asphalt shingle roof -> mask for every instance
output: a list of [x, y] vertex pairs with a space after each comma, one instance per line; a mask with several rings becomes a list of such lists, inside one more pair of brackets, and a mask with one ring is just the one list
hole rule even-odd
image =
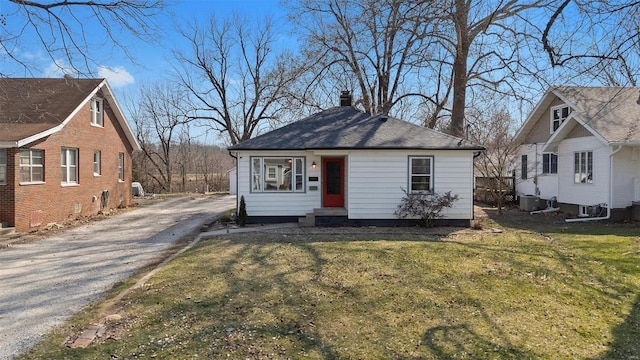
[[296, 150], [319, 149], [431, 149], [482, 150], [480, 146], [446, 134], [391, 117], [380, 115], [371, 115], [347, 106], [341, 106], [325, 110], [280, 128], [232, 146], [228, 150]]
[[640, 88], [636, 87], [557, 87], [553, 90], [577, 108], [576, 115], [594, 130], [610, 143], [640, 142]]
[[43, 132], [61, 124], [79, 105], [104, 79], [78, 79], [56, 78], [0, 78], [0, 141], [17, 141]]

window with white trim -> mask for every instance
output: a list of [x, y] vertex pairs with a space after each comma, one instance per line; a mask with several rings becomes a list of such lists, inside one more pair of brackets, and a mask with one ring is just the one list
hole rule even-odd
[[251, 157], [251, 192], [303, 192], [305, 188], [304, 185], [304, 157]]
[[574, 152], [574, 183], [593, 184], [593, 153], [590, 151], [586, 151], [582, 152]]
[[417, 156], [409, 156], [409, 192], [429, 192], [433, 191], [433, 157]]
[[558, 158], [556, 154], [550, 153], [543, 153], [543, 174], [557, 174], [558, 170], [557, 165]]
[[570, 107], [566, 105], [558, 105], [560, 106], [555, 106], [551, 108], [550, 134], [551, 133], [555, 132], [566, 119], [569, 115], [571, 111]]
[[44, 182], [44, 150], [32, 149], [20, 149], [20, 184], [31, 183], [40, 183]]
[[73, 185], [78, 184], [78, 149], [72, 148], [62, 148], [61, 153], [61, 185]]
[[118, 158], [118, 177], [119, 181], [124, 181], [124, 153], [119, 153]]
[[103, 100], [100, 98], [92, 98], [91, 101], [91, 124], [96, 126], [103, 127]]
[[0, 185], [6, 185], [7, 181], [7, 153], [6, 149], [2, 148], [1, 150], [0, 148]]
[[95, 150], [97, 151], [94, 151], [93, 163], [94, 167], [94, 176], [100, 176], [101, 174], [101, 151], [99, 150]]

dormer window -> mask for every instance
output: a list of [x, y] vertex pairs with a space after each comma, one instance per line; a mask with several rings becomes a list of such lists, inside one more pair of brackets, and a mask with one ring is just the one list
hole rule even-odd
[[93, 98], [91, 101], [91, 124], [95, 126], [103, 127], [103, 100], [99, 98]]
[[551, 108], [551, 116], [550, 129], [550, 133], [554, 133], [567, 118], [570, 113], [570, 107], [565, 105], [556, 106]]

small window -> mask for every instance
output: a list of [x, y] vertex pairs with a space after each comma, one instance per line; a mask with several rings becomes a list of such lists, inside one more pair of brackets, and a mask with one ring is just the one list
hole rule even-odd
[[96, 126], [103, 127], [103, 100], [99, 98], [93, 98], [91, 101], [91, 124]]
[[124, 153], [119, 153], [118, 162], [118, 177], [119, 181], [124, 181]]
[[593, 184], [593, 153], [590, 151], [583, 152], [574, 152], [574, 183]]
[[558, 158], [556, 154], [550, 153], [544, 153], [543, 156], [543, 174], [557, 174], [558, 171], [557, 166], [557, 160]]
[[20, 152], [20, 183], [39, 183], [44, 182], [44, 150], [28, 149], [22, 149]]
[[101, 174], [101, 151], [97, 150], [95, 151], [94, 152], [94, 156], [93, 160], [94, 168], [94, 176], [100, 176]]
[[257, 157], [251, 159], [251, 177], [252, 181], [251, 192], [304, 192], [304, 158], [300, 157]]
[[557, 106], [551, 108], [551, 114], [550, 133], [555, 132], [565, 120], [566, 120], [570, 113], [570, 107], [565, 105]]
[[61, 185], [73, 185], [78, 184], [78, 149], [70, 148], [62, 148], [61, 153]]
[[521, 178], [522, 180], [526, 180], [528, 177], [528, 159], [527, 155], [522, 155], [521, 158]]
[[409, 157], [409, 192], [431, 192], [433, 189], [433, 157]]
[[7, 181], [7, 153], [6, 149], [2, 148], [4, 149], [0, 149], [0, 185], [6, 185]]

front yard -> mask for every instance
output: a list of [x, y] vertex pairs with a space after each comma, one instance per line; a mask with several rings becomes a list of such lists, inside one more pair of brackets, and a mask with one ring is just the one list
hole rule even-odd
[[99, 305], [93, 306], [50, 335], [37, 348], [20, 359], [105, 358], [213, 359], [218, 358], [245, 359], [430, 359], [466, 358], [497, 359], [547, 359], [640, 358], [640, 230], [637, 225], [559, 224], [542, 217], [527, 226], [520, 220], [488, 220], [485, 228], [502, 228], [503, 233], [442, 228], [432, 230], [385, 228], [337, 229], [292, 229], [263, 233], [231, 234], [205, 240], [175, 260], [117, 305], [119, 316], [110, 318], [109, 331], [97, 342], [83, 349], [71, 349], [62, 344], [85, 324], [96, 320]]

